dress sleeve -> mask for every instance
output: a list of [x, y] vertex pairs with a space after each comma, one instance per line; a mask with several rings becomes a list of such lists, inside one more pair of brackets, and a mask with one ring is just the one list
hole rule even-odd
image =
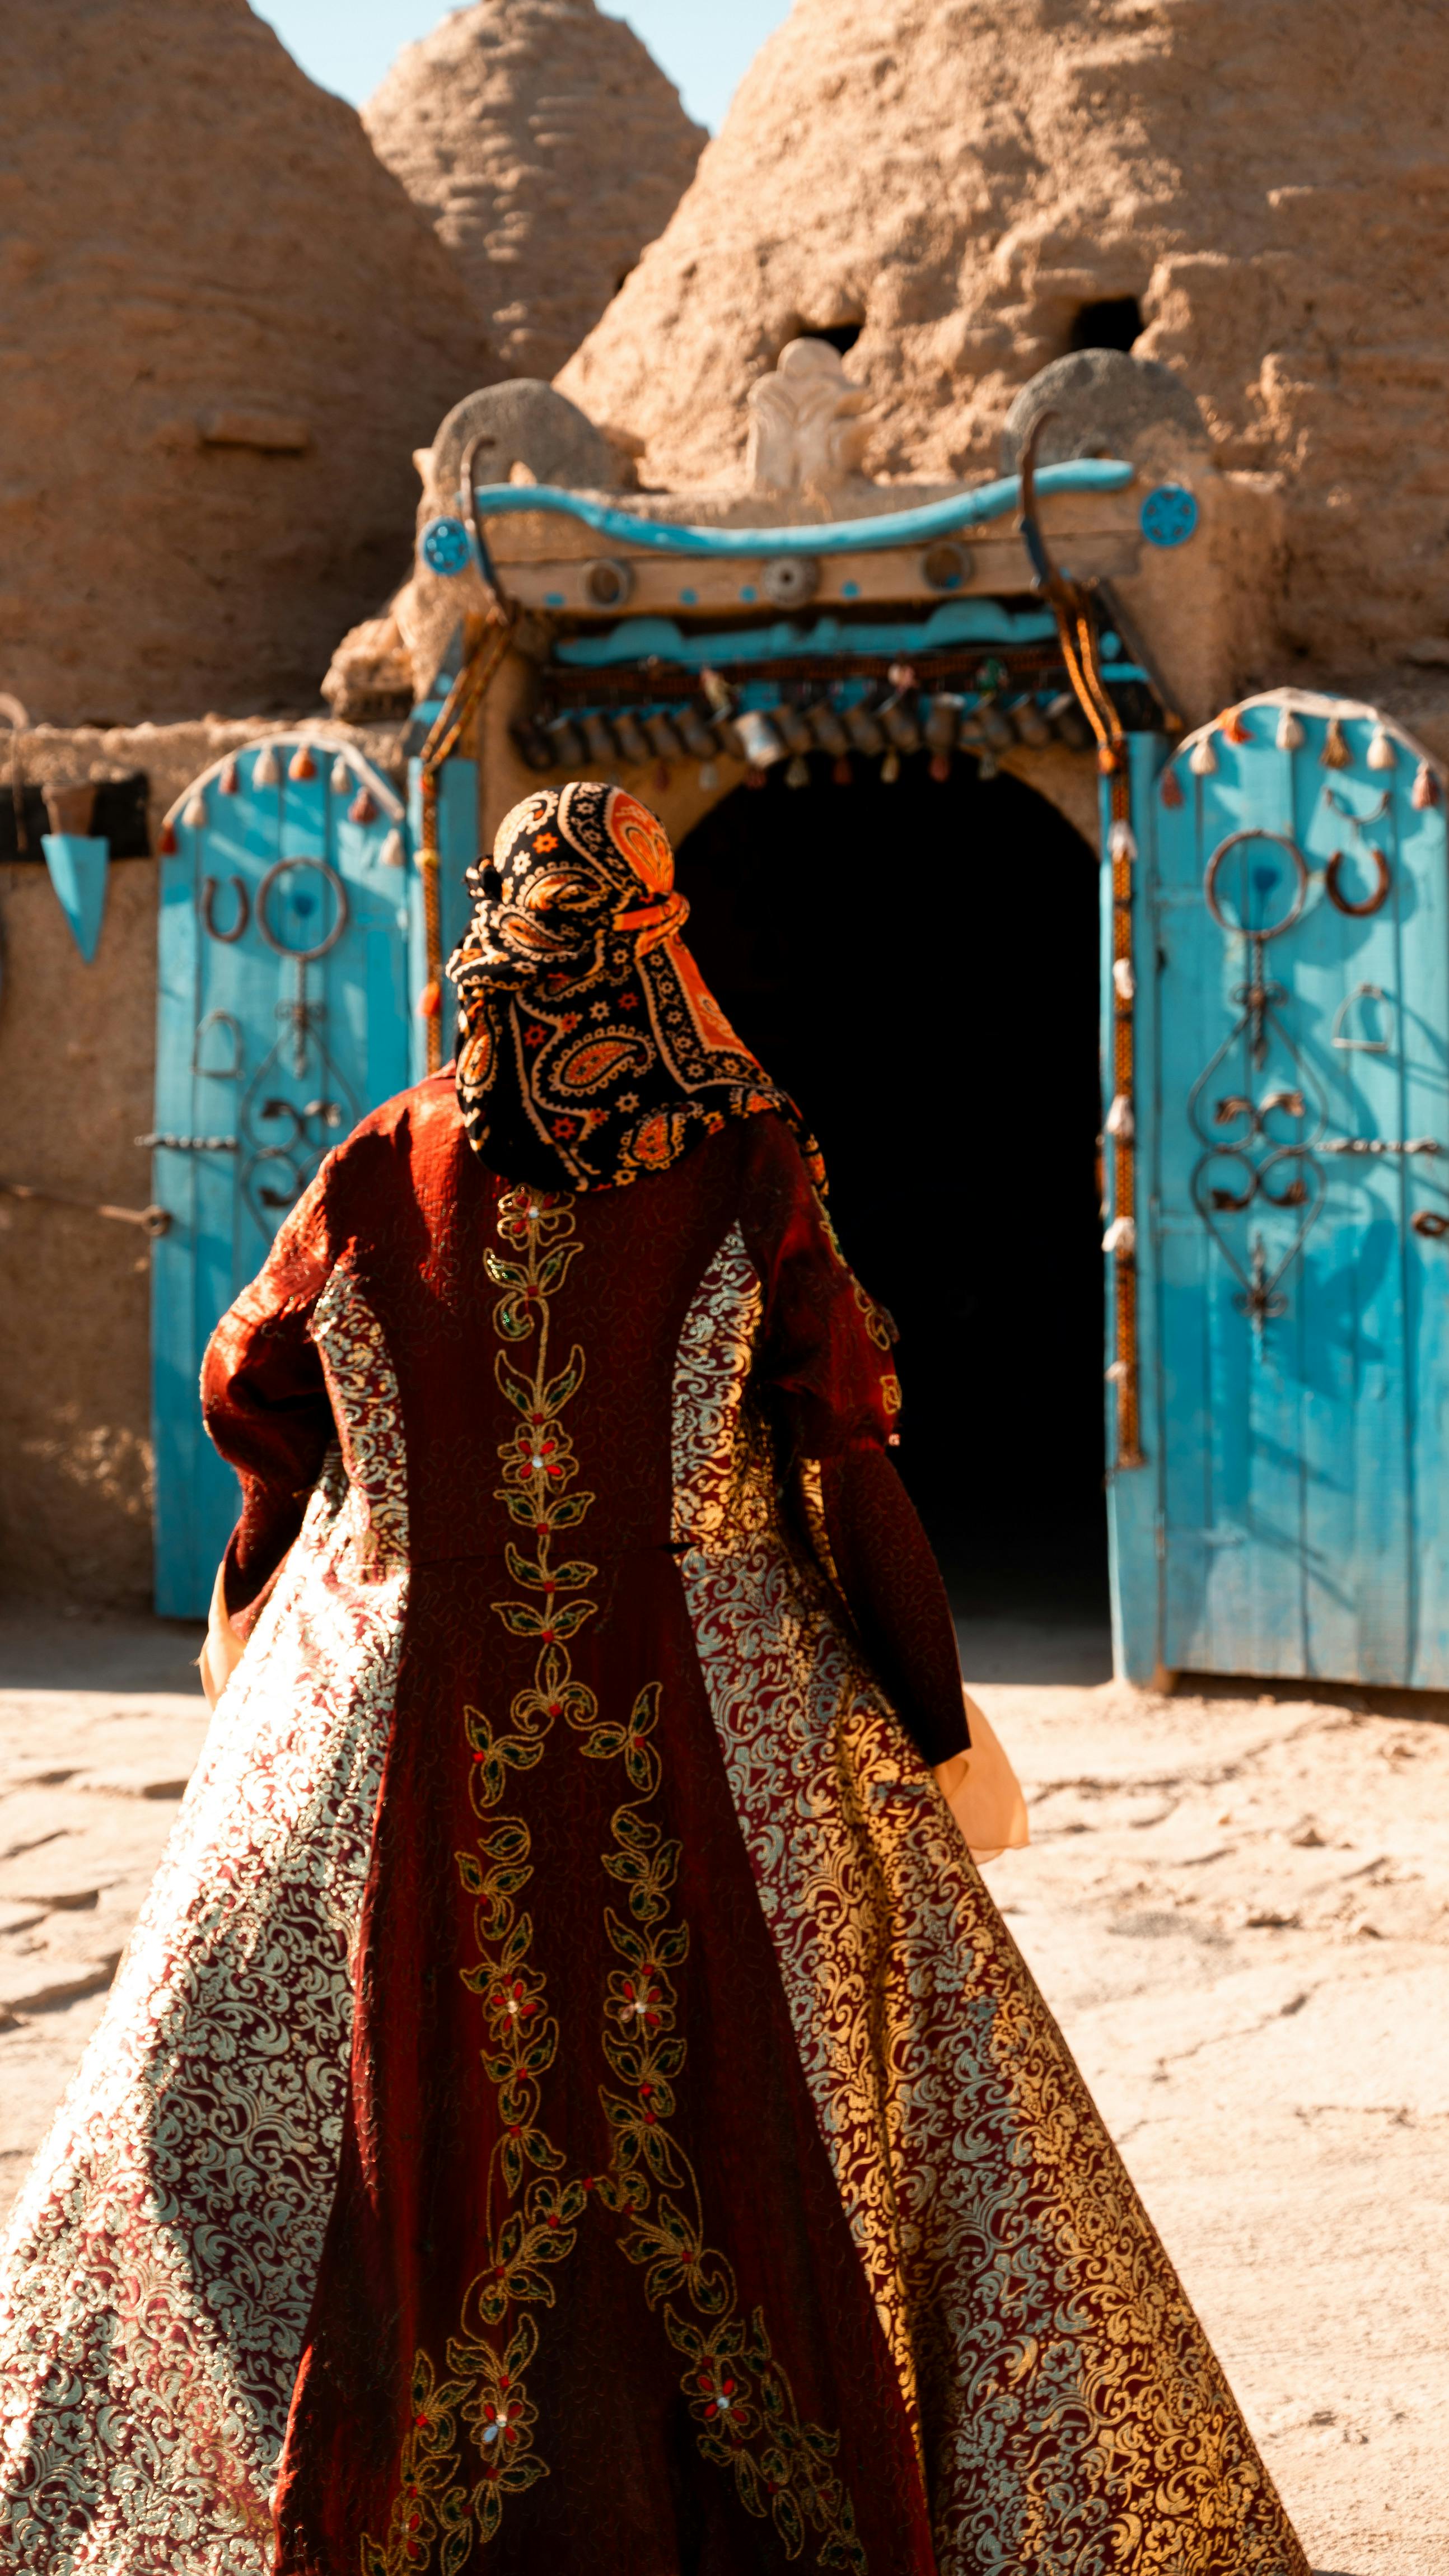
[[245, 1638], [294, 1539], [335, 1430], [319, 1354], [309, 1332], [314, 1309], [332, 1266], [327, 1210], [327, 1163], [281, 1227], [261, 1273], [219, 1322], [204, 1356], [201, 1384], [203, 1418], [210, 1438], [241, 1479], [241, 1515], [223, 1558], [218, 1597], [237, 1634]]
[[945, 1588], [924, 1530], [890, 1458], [902, 1396], [892, 1357], [893, 1326], [851, 1274], [788, 1131], [775, 1119], [759, 1120], [743, 1197], [741, 1227], [764, 1294], [756, 1370], [782, 1437], [786, 1468], [817, 1471], [826, 1564], [866, 1654], [924, 1761], [937, 1765], [969, 1744], [954, 1627]]

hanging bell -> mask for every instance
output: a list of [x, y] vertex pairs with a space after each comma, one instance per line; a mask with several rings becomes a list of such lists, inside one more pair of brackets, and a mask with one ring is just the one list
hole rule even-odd
[[924, 729], [926, 745], [936, 754], [949, 753], [955, 748], [961, 704], [957, 697], [943, 692], [932, 697]]
[[1016, 740], [1015, 730], [1000, 707], [988, 700], [983, 700], [977, 709], [977, 720], [986, 743], [994, 751], [1003, 751], [1014, 747]]
[[922, 730], [913, 706], [905, 701], [883, 707], [880, 714], [880, 720], [895, 752], [909, 756], [919, 752], [923, 742]]
[[1320, 756], [1320, 765], [1330, 769], [1339, 770], [1350, 766], [1352, 755], [1344, 736], [1341, 721], [1336, 715], [1328, 720], [1323, 747]]
[[206, 802], [203, 794], [196, 792], [188, 800], [183, 811], [182, 820], [187, 827], [194, 830], [204, 830], [208, 819]]
[[1305, 732], [1301, 721], [1292, 708], [1285, 705], [1281, 710], [1276, 735], [1276, 747], [1281, 751], [1290, 752], [1302, 747], [1305, 740]]
[[539, 727], [550, 749], [552, 765], [557, 768], [572, 769], [583, 767], [587, 763], [588, 752], [582, 731], [566, 716], [558, 716]]
[[1440, 800], [1440, 788], [1437, 776], [1427, 759], [1420, 761], [1411, 793], [1411, 803], [1414, 809], [1422, 811], [1436, 807]]
[[230, 755], [224, 762], [218, 776], [217, 784], [220, 793], [229, 796], [237, 794], [240, 786], [238, 764], [235, 755]]
[[529, 717], [514, 723], [509, 729], [515, 746], [527, 767], [538, 773], [548, 772], [555, 765], [552, 748], [542, 729]]
[[617, 748], [611, 731], [602, 713], [598, 711], [590, 711], [583, 716], [582, 724], [589, 760], [603, 770], [608, 770], [618, 758]]
[[1225, 740], [1238, 744], [1246, 744], [1255, 739], [1245, 723], [1240, 708], [1229, 711], [1222, 723], [1221, 729]]
[[808, 759], [798, 751], [790, 758], [785, 773], [785, 782], [787, 787], [793, 789], [801, 789], [809, 786], [811, 773]]
[[330, 784], [331, 792], [340, 797], [350, 794], [352, 787], [352, 775], [345, 757], [339, 754], [334, 761], [330, 775]]
[[812, 703], [807, 710], [807, 718], [812, 736], [818, 748], [829, 754], [838, 762], [847, 756], [849, 749], [849, 740], [836, 710], [828, 699], [823, 698]]
[[772, 721], [791, 754], [801, 758], [808, 755], [815, 747], [813, 734], [803, 708], [784, 699], [772, 712]]
[[786, 748], [769, 717], [760, 710], [746, 709], [740, 711], [734, 721], [749, 765], [762, 773], [775, 763], [786, 757]]
[[316, 763], [308, 746], [305, 742], [298, 745], [289, 762], [287, 774], [291, 781], [302, 783], [314, 780], [317, 774]]
[[402, 868], [406, 863], [406, 851], [401, 830], [395, 827], [386, 836], [380, 854], [381, 862], [389, 867]]
[[713, 762], [716, 749], [714, 738], [697, 706], [689, 704], [679, 709], [675, 717], [675, 724], [686, 750], [693, 758], [708, 764]]
[[378, 809], [374, 798], [367, 785], [363, 783], [349, 809], [349, 820], [355, 824], [364, 825], [376, 819]]
[[1084, 751], [1090, 748], [1093, 740], [1092, 733], [1074, 693], [1067, 689], [1051, 699], [1044, 712], [1057, 738], [1074, 750]]
[[252, 773], [252, 787], [276, 787], [280, 782], [281, 773], [274, 746], [269, 742], [264, 744], [255, 761]]
[[875, 715], [863, 705], [857, 705], [847, 711], [845, 717], [846, 732], [853, 747], [867, 756], [878, 757], [886, 750], [885, 736]]
[[1381, 721], [1376, 726], [1371, 736], [1366, 755], [1367, 765], [1370, 769], [1378, 771], [1392, 770], [1397, 764], [1397, 757], [1392, 738]]
[[898, 781], [901, 770], [901, 761], [899, 752], [893, 747], [887, 751], [881, 764], [880, 775], [883, 784], [890, 785]]
[[1052, 731], [1034, 697], [1026, 697], [1015, 704], [1010, 711], [1012, 721], [1020, 741], [1033, 748], [1045, 747], [1052, 739]]
[[668, 713], [661, 710], [643, 718], [643, 728], [659, 761], [664, 764], [676, 763], [684, 757], [684, 746]]
[[613, 721], [614, 734], [624, 759], [631, 767], [644, 767], [650, 759], [650, 748], [634, 712], [625, 708], [616, 714]]
[[1211, 730], [1203, 734], [1194, 746], [1189, 757], [1189, 769], [1196, 776], [1209, 776], [1216, 773], [1218, 764]]
[[1163, 806], [1171, 810], [1179, 809], [1184, 805], [1185, 795], [1180, 778], [1174, 765], [1170, 764], [1163, 771], [1159, 790], [1160, 800]]

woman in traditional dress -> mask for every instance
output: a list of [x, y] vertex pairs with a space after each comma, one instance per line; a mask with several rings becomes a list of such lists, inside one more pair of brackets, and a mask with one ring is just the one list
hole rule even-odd
[[723, 1021], [688, 952], [666, 835], [626, 792], [589, 783], [531, 795], [503, 823], [453, 975], [462, 1001], [458, 1065], [377, 1111], [326, 1163], [211, 1344], [203, 1382], [209, 1429], [243, 1483], [207, 1655], [222, 1692], [205, 1754], [98, 2034], [21, 2199], [2, 2276], [9, 2576], [263, 2576], [757, 2576], [790, 2563], [883, 2576], [1306, 2576], [1305, 2563], [1219, 2369], [941, 1792], [977, 1806], [972, 1838], [1013, 1839], [1010, 1779], [984, 1730], [971, 1746], [942, 1582], [889, 1458], [899, 1399], [888, 1323], [842, 1262], [800, 1117]]

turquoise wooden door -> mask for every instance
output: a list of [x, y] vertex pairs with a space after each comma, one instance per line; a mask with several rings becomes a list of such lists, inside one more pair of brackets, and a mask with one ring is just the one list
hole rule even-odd
[[1120, 1661], [1138, 1679], [1159, 1668], [1347, 1679], [1436, 1689], [1449, 1683], [1449, 922], [1442, 781], [1412, 743], [1368, 708], [1289, 693], [1256, 700], [1179, 750], [1159, 779], [1139, 770], [1137, 903], [1139, 1230], [1145, 1468], [1113, 1478], [1112, 1509]]
[[411, 872], [404, 805], [391, 784], [344, 740], [282, 732], [213, 767], [194, 782], [170, 819], [160, 870], [158, 1037], [153, 1197], [171, 1223], [154, 1248], [152, 1345], [157, 1609], [165, 1616], [203, 1616], [221, 1552], [236, 1516], [237, 1484], [203, 1434], [197, 1398], [199, 1362], [214, 1323], [260, 1266], [276, 1229], [333, 1142], [411, 1078], [412, 993], [422, 981], [410, 959]]

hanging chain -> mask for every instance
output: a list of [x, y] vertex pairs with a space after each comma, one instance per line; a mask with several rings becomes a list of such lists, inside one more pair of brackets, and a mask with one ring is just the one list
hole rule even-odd
[[1040, 529], [1035, 506], [1035, 466], [1041, 434], [1053, 415], [1046, 411], [1033, 423], [1021, 457], [1021, 533], [1032, 562], [1036, 586], [1052, 607], [1069, 681], [1095, 736], [1099, 771], [1109, 781], [1109, 850], [1112, 884], [1112, 1055], [1113, 1097], [1105, 1126], [1112, 1146], [1112, 1222], [1103, 1241], [1112, 1254], [1114, 1285], [1114, 1357], [1108, 1374], [1115, 1393], [1115, 1466], [1131, 1469], [1146, 1464], [1141, 1445], [1135, 1126], [1135, 980], [1133, 962], [1133, 865], [1136, 855], [1125, 739], [1120, 718], [1103, 679], [1089, 592], [1054, 566]]

